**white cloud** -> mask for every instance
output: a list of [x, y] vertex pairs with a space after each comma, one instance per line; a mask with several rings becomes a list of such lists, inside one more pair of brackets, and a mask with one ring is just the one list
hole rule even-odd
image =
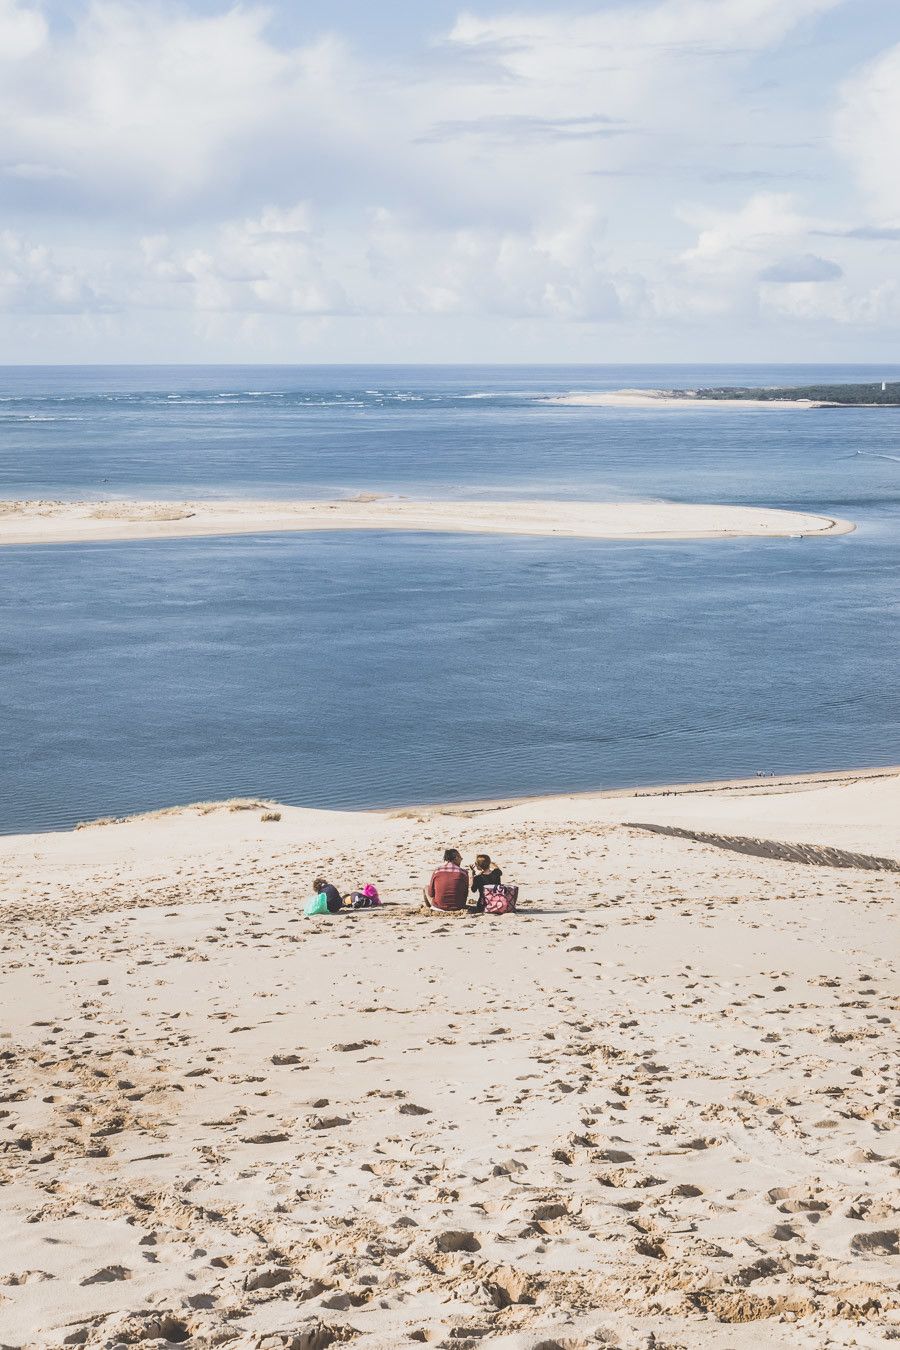
[[882, 226], [900, 225], [900, 176], [897, 172], [897, 148], [900, 143], [900, 45], [895, 45], [863, 67], [844, 83], [836, 128], [838, 148], [846, 158], [864, 193], [873, 212]]
[[[679, 138], [741, 136], [761, 120], [733, 102], [734, 56], [740, 61], [780, 41], [799, 21], [834, 9], [846, 0], [662, 0], [652, 5], [624, 3], [587, 15], [460, 17], [442, 47], [456, 56], [433, 69], [425, 86], [413, 67], [401, 73], [356, 54], [342, 38], [328, 35], [295, 47], [279, 47], [271, 35], [267, 9], [249, 3], [204, 14], [157, 0], [93, 0], [70, 31], [48, 35], [37, 6], [0, 1], [0, 23], [13, 27], [8, 53], [15, 67], [0, 86], [6, 162], [44, 166], [48, 204], [83, 214], [194, 218], [306, 196], [347, 209], [385, 205], [440, 220], [527, 219], [552, 196], [590, 195], [583, 176], [595, 168], [621, 168], [668, 148]], [[493, 53], [491, 73], [474, 80], [470, 57], [486, 47]]]
[[395, 285], [399, 286], [407, 308], [414, 312], [500, 314], [515, 317], [534, 316], [605, 320], [620, 315], [620, 305], [612, 268], [603, 245], [603, 222], [592, 209], [584, 209], [566, 222], [527, 231], [467, 229], [433, 235], [429, 242], [429, 258], [421, 260], [410, 276], [407, 266], [412, 240], [407, 229], [382, 224], [374, 246], [390, 261]]
[[17, 0], [0, 0], [0, 65], [17, 61], [32, 54], [42, 46], [46, 38], [47, 26], [41, 14], [30, 4]]
[[810, 223], [797, 211], [795, 198], [791, 193], [756, 193], [737, 209], [681, 208], [680, 216], [699, 230], [696, 243], [682, 254], [681, 261], [693, 278], [718, 283], [733, 278], [755, 278], [760, 269], [788, 244], [799, 244], [805, 237]]
[[890, 319], [895, 307], [876, 268], [863, 267], [850, 241], [834, 242], [841, 262], [814, 254], [803, 248], [811, 234], [818, 233], [816, 219], [802, 213], [793, 194], [760, 193], [730, 211], [694, 208], [681, 214], [697, 231], [696, 241], [650, 283], [644, 297], [654, 313], [670, 320], [681, 314], [697, 321], [720, 319], [820, 318], [839, 325]]
[[825, 286], [811, 285], [804, 283], [766, 287], [764, 310], [773, 320], [782, 319], [794, 322], [813, 322], [851, 329], [857, 332], [867, 329], [896, 329], [900, 321], [900, 287], [894, 279], [881, 280], [866, 285], [851, 287], [838, 282]]
[[13, 231], [1, 231], [0, 236], [0, 311], [63, 314], [108, 309], [111, 305], [109, 299], [102, 296], [94, 283], [77, 268], [60, 261], [49, 247], [26, 240]]
[[[138, 247], [109, 254], [95, 272], [12, 235], [6, 237], [8, 268], [0, 294], [8, 308], [64, 313], [74, 308], [177, 311], [195, 315], [278, 315], [311, 318], [433, 316], [599, 323], [640, 320], [697, 321], [751, 314], [826, 315], [836, 322], [864, 322], [867, 315], [885, 319], [895, 311], [891, 291], [810, 284], [837, 281], [844, 273], [839, 263], [797, 250], [811, 228], [789, 194], [757, 194], [731, 212], [694, 209], [682, 214], [697, 232], [694, 245], [644, 273], [625, 264], [610, 247], [605, 220], [594, 208], [583, 208], [566, 221], [522, 231], [487, 227], [425, 231], [419, 223], [383, 209], [371, 213], [363, 238], [358, 227], [326, 228], [306, 201], [287, 207], [268, 206], [255, 216], [223, 223], [197, 243], [166, 234], [144, 235]], [[830, 291], [827, 304], [808, 298], [810, 289]]]
[[371, 214], [362, 250], [357, 232], [323, 230], [315, 221], [308, 203], [285, 209], [268, 207], [257, 217], [222, 225], [204, 248], [181, 248], [166, 234], [142, 239], [140, 267], [122, 279], [131, 303], [167, 308], [189, 306], [196, 310], [323, 315], [369, 314], [494, 315], [606, 320], [621, 314], [619, 288], [629, 282], [612, 270], [603, 241], [603, 222], [592, 210], [583, 210], [566, 223], [525, 233], [484, 228], [425, 232], [415, 223], [382, 209]]
[[307, 205], [301, 203], [288, 211], [268, 207], [260, 217], [222, 225], [206, 247], [182, 250], [166, 236], [150, 236], [141, 241], [145, 275], [133, 281], [132, 302], [159, 308], [189, 308], [201, 311], [314, 315], [347, 313], [350, 307], [343, 285], [328, 270], [327, 252], [321, 240], [311, 231]]
[[301, 49], [281, 50], [267, 38], [268, 13], [262, 8], [238, 6], [204, 17], [176, 7], [94, 0], [73, 35], [61, 34], [37, 49], [20, 41], [14, 68], [0, 87], [0, 111], [4, 124], [4, 154], [8, 161], [46, 166], [46, 176], [63, 173], [77, 182], [80, 198], [69, 193], [58, 200], [108, 214], [111, 204], [122, 214], [175, 211], [191, 204], [215, 202], [252, 188], [255, 178], [275, 175], [280, 158], [282, 172], [296, 170], [315, 128], [319, 110], [330, 101], [337, 76], [349, 73], [339, 44], [328, 38]]
[[[829, 89], [806, 101], [764, 79], [773, 49], [789, 64], [797, 27], [847, 7], [847, 0], [623, 0], [578, 15], [548, 3], [544, 14], [461, 14], [449, 31], [399, 65], [368, 53], [348, 35], [320, 35], [293, 46], [278, 42], [267, 11], [252, 2], [200, 12], [185, 0], [86, 0], [69, 27], [48, 28], [37, 0], [0, 0], [2, 157], [0, 179], [16, 230], [1, 255], [0, 306], [17, 312], [122, 311], [186, 316], [185, 323], [253, 323], [274, 315], [301, 325], [362, 320], [500, 320], [510, 325], [706, 326], [708, 332], [736, 331], [745, 317], [889, 324], [897, 301], [874, 256], [900, 231], [900, 189], [886, 170], [900, 131], [900, 47], [888, 50], [843, 85], [838, 135], [866, 198], [829, 199], [830, 151], [817, 148]], [[792, 179], [790, 192], [767, 190]]]

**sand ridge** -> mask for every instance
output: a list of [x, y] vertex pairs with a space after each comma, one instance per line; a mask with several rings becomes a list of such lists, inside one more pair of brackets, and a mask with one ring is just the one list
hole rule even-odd
[[[306, 811], [263, 801], [177, 809], [65, 833], [0, 838], [0, 997], [7, 1012], [0, 1050], [0, 1324], [9, 1345], [188, 1345], [307, 1350], [351, 1340], [366, 1350], [402, 1345], [544, 1347], [876, 1347], [900, 1332], [897, 1124], [890, 1087], [896, 1058], [897, 953], [886, 940], [900, 900], [898, 876], [735, 855], [691, 840], [631, 829], [628, 820], [854, 848], [897, 859], [900, 774], [751, 791], [558, 799], [470, 809], [464, 818], [440, 807], [391, 813]], [[449, 842], [471, 855], [486, 846], [522, 888], [523, 912], [513, 919], [428, 915], [416, 909], [417, 886]], [[374, 879], [389, 902], [382, 910], [305, 921], [301, 904], [320, 868], [345, 887]]]
[[361, 494], [357, 498], [303, 501], [248, 501], [8, 501], [0, 503], [0, 546], [220, 536], [286, 531], [379, 530], [576, 538], [606, 540], [665, 540], [749, 537], [782, 538], [845, 534], [855, 529], [851, 521], [763, 507], [663, 502], [480, 501], [426, 501]]

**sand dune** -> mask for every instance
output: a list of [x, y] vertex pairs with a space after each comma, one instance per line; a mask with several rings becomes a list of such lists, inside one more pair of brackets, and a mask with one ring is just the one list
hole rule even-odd
[[329, 501], [67, 502], [22, 501], [0, 503], [0, 545], [18, 545], [230, 535], [279, 531], [386, 530], [644, 540], [725, 538], [742, 536], [787, 537], [848, 533], [855, 527], [849, 522], [815, 515], [756, 507], [659, 502], [595, 503], [556, 501], [483, 501], [437, 502], [364, 496], [360, 499]]
[[[757, 858], [629, 827], [628, 820], [900, 855], [900, 774], [687, 792], [348, 814], [255, 804], [190, 808], [57, 834], [0, 839], [4, 1038], [0, 1044], [0, 1342], [5, 1345], [321, 1347], [350, 1340], [369, 1350], [406, 1345], [540, 1347], [876, 1347], [900, 1333], [897, 1129], [891, 1093], [895, 1056], [897, 875]], [[415, 908], [421, 879], [447, 842], [490, 850], [522, 888], [523, 913], [506, 919], [428, 915]], [[310, 921], [300, 917], [310, 878], [320, 867], [344, 887], [375, 879], [389, 902], [382, 910]]]

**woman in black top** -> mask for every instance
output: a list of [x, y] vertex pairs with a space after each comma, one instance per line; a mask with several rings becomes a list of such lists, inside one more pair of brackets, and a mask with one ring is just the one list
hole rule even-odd
[[344, 905], [340, 892], [324, 878], [318, 877], [313, 882], [314, 893], [325, 895], [329, 914], [339, 913]]
[[482, 912], [484, 908], [484, 887], [500, 884], [502, 873], [501, 869], [495, 865], [487, 854], [478, 854], [475, 860], [475, 868], [470, 868], [470, 892], [478, 894], [478, 899], [474, 907], [476, 912]]

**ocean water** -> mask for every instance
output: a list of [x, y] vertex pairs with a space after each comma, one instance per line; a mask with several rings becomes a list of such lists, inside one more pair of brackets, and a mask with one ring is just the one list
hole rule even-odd
[[357, 807], [563, 791], [900, 762], [900, 409], [590, 409], [548, 404], [545, 396], [580, 389], [897, 379], [897, 367], [18, 368], [0, 369], [0, 498], [324, 496], [383, 491], [464, 499], [535, 497], [751, 502], [850, 517], [859, 525], [852, 535], [820, 540], [621, 543], [368, 532], [0, 549], [0, 832], [66, 827], [82, 819], [246, 793], [298, 804]]

